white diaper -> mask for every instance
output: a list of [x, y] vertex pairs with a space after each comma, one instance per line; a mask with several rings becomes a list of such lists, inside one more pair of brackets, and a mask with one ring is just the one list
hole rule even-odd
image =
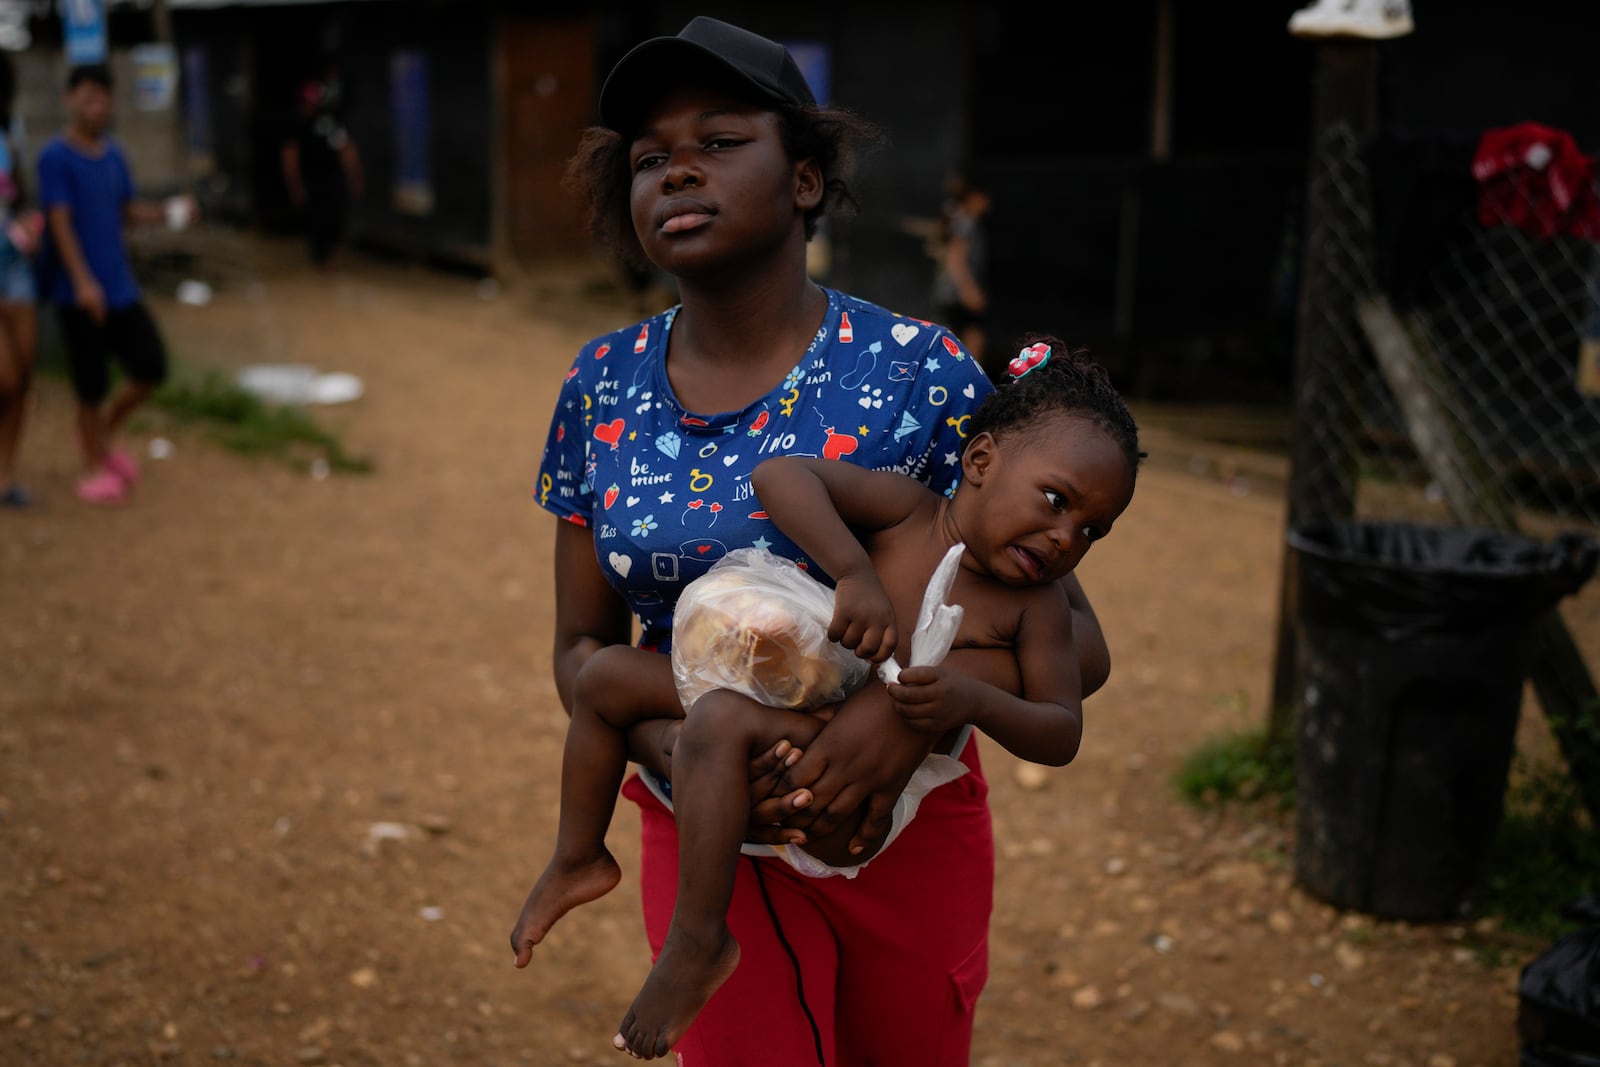
[[[894, 806], [890, 831], [879, 850], [879, 854], [891, 845], [915, 815], [922, 799], [935, 788], [955, 780], [968, 772], [970, 768], [958, 759], [943, 754], [930, 754], [914, 773]], [[820, 878], [837, 875], [854, 879], [871, 861], [867, 861], [851, 867], [835, 867], [816, 859], [799, 846], [789, 845], [772, 846], [745, 844], [742, 849], [743, 853], [757, 855], [774, 855], [788, 863], [803, 875]], [[960, 741], [965, 744], [966, 735]]]

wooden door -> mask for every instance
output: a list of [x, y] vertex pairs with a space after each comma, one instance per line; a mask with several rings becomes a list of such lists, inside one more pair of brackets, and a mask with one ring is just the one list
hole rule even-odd
[[591, 247], [578, 201], [560, 186], [565, 166], [576, 149], [581, 131], [593, 122], [595, 97], [592, 23], [586, 18], [507, 18], [499, 24], [504, 124], [503, 134], [505, 239], [513, 256], [525, 260], [567, 254]]

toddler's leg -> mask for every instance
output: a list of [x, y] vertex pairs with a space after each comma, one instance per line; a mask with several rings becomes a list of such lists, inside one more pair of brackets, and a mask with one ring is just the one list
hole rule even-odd
[[703, 695], [687, 716], [673, 752], [673, 804], [679, 831], [679, 882], [675, 908], [662, 951], [612, 1043], [645, 1060], [665, 1055], [687, 1030], [697, 1013], [737, 967], [740, 949], [728, 930], [725, 917], [732, 897], [740, 847], [750, 818], [750, 758], [785, 739], [805, 745], [822, 726], [814, 716], [770, 708], [739, 694], [718, 690]]
[[602, 692], [595, 691], [597, 673], [579, 673], [563, 754], [560, 813], [554, 854], [528, 896], [511, 937], [517, 967], [529, 964], [533, 949], [565, 913], [610, 891], [620, 881], [621, 869], [605, 845], [605, 836], [614, 812], [618, 791], [627, 767], [627, 709], [609, 707]]

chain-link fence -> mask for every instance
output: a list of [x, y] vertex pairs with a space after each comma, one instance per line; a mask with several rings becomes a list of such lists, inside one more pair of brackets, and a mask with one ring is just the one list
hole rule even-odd
[[[1474, 201], [1402, 254], [1391, 247], [1407, 240], [1384, 235], [1376, 226], [1369, 154], [1345, 126], [1325, 131], [1313, 156], [1303, 329], [1310, 354], [1299, 382], [1301, 429], [1310, 440], [1309, 473], [1295, 500], [1296, 521], [1352, 516], [1509, 527], [1545, 532], [1579, 526], [1600, 528], [1600, 382], [1580, 389], [1580, 362], [1587, 334], [1600, 335], [1595, 304], [1600, 255], [1595, 243], [1575, 236], [1532, 234], [1513, 202]], [[1389, 213], [1402, 214], [1411, 204], [1397, 204]]]
[[[1295, 397], [1295, 440], [1288, 515], [1292, 525], [1350, 519], [1489, 529], [1549, 538], [1563, 531], [1600, 532], [1600, 296], [1600, 248], [1586, 227], [1600, 225], [1600, 207], [1561, 213], [1589, 190], [1562, 189], [1560, 172], [1531, 167], [1525, 179], [1492, 187], [1472, 174], [1473, 147], [1402, 153], [1335, 123], [1318, 135], [1310, 163]], [[1570, 765], [1591, 780], [1590, 811], [1600, 814], [1600, 714], [1593, 681], [1600, 650], [1600, 615], [1590, 603], [1570, 625], [1558, 611], [1539, 629], [1533, 682]], [[1293, 704], [1285, 685], [1293, 661], [1293, 636], [1286, 617], [1279, 657], [1277, 705]]]

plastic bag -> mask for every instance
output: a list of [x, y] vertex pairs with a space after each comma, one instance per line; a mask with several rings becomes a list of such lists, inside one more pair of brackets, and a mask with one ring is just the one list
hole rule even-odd
[[1574, 593], [1593, 576], [1600, 554], [1600, 542], [1585, 534], [1567, 533], [1545, 542], [1518, 533], [1397, 523], [1343, 521], [1292, 529], [1287, 542], [1301, 554], [1300, 614], [1309, 622], [1356, 628], [1392, 642], [1408, 642], [1423, 635], [1477, 631], [1493, 620], [1525, 622]]
[[761, 548], [734, 549], [686, 587], [674, 610], [672, 667], [680, 699], [687, 711], [703, 693], [718, 688], [739, 692], [769, 706], [805, 710], [840, 701], [868, 678], [872, 665], [826, 636], [834, 608], [834, 592], [790, 561]]
[[1520, 975], [1517, 1029], [1521, 1044], [1519, 1062], [1525, 1067], [1593, 1067], [1600, 1064], [1600, 924], [1600, 900], [1587, 897], [1563, 910], [1566, 917], [1591, 924], [1565, 935], [1524, 967]]
[[[961, 606], [948, 604], [947, 599], [954, 582], [964, 550], [964, 543], [958, 543], [949, 549], [934, 572], [925, 593], [911, 641], [910, 666], [934, 666], [941, 662], [948, 651], [965, 612]], [[886, 684], [897, 681], [902, 667], [891, 657], [878, 667], [879, 676]]]

